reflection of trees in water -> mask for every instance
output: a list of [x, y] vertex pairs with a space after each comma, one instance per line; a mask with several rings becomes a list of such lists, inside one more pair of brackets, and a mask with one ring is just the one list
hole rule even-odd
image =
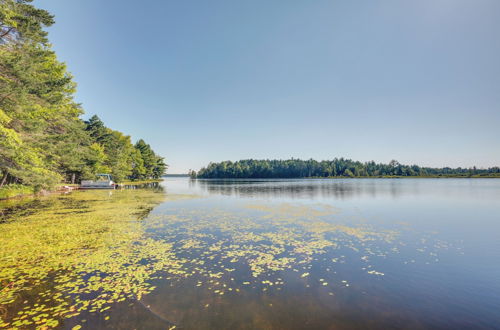
[[148, 182], [150, 183], [133, 184], [129, 184], [121, 185], [120, 184], [119, 189], [150, 189], [154, 191], [164, 192], [164, 187], [158, 182]]
[[[136, 220], [147, 216], [153, 208], [165, 201], [165, 194], [150, 189], [97, 190], [79, 191], [64, 195], [54, 195], [21, 203], [9, 216], [9, 221], [0, 224], [0, 244], [4, 249], [0, 259], [0, 306], [0, 329], [10, 324], [17, 327], [22, 324], [50, 328], [55, 327], [66, 318], [75, 316], [83, 312], [109, 309], [112, 303], [130, 298], [138, 298], [152, 290], [147, 279], [160, 270], [167, 272], [178, 271], [181, 263], [171, 251], [171, 244], [153, 240], [146, 235], [143, 222]], [[36, 211], [27, 215], [24, 209], [37, 206]], [[26, 316], [18, 312], [26, 309], [30, 310]]]
[[[19, 218], [29, 216], [41, 211], [54, 207], [58, 203], [58, 207], [64, 209], [84, 209], [89, 207], [88, 205], [89, 201], [84, 201], [76, 199], [64, 198], [64, 196], [70, 194], [70, 192], [65, 192], [60, 194], [60, 197], [48, 196], [43, 196], [27, 197], [19, 199], [13, 199], [0, 201], [0, 223], [5, 222], [11, 219]], [[152, 182], [148, 183], [123, 185], [118, 189], [147, 189], [156, 192], [164, 192], [165, 188], [158, 182]], [[106, 193], [113, 193], [113, 190], [103, 190], [99, 192], [103, 197]], [[152, 209], [147, 212], [142, 212], [141, 217], [147, 216]]]
[[14, 200], [10, 200], [6, 202], [0, 204], [0, 223], [4, 222], [15, 217], [19, 217], [26, 216], [33, 214], [39, 210], [48, 207], [50, 204], [45, 202], [40, 199], [32, 199], [26, 198], [24, 199]]
[[44, 196], [26, 197], [19, 199], [12, 199], [0, 204], [0, 223], [19, 218], [28, 217], [44, 210], [47, 210], [56, 206], [62, 210], [65, 209], [72, 209], [76, 208], [83, 209], [88, 208], [86, 201], [77, 202], [71, 199], [65, 198], [63, 197], [68, 193], [63, 193], [62, 196]]
[[355, 197], [368, 197], [387, 196], [398, 197], [407, 193], [413, 192], [414, 189], [418, 189], [417, 185], [413, 185], [411, 190], [408, 189], [409, 185], [403, 185], [401, 180], [390, 180], [386, 179], [374, 180], [361, 179], [335, 180], [321, 179], [319, 180], [225, 180], [192, 180], [190, 186], [198, 186], [205, 191], [211, 194], [216, 194], [228, 196], [255, 197], [294, 198], [305, 198], [332, 197], [338, 199], [347, 199]]

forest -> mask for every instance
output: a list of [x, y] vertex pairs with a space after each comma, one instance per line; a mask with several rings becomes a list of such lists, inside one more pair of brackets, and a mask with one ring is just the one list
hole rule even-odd
[[133, 144], [130, 137], [118, 131], [109, 128], [95, 115], [87, 121], [80, 119], [84, 112], [82, 106], [74, 101], [76, 85], [65, 64], [59, 61], [48, 40], [45, 28], [54, 24], [54, 17], [45, 10], [36, 8], [30, 4], [31, 0], [0, 0], [0, 189], [14, 186], [29, 190], [51, 189], [61, 183], [77, 183], [83, 179], [91, 179], [98, 173], [111, 173], [116, 181], [158, 178], [165, 173], [167, 167], [163, 158], [156, 154], [147, 143], [141, 140]]
[[374, 161], [364, 162], [341, 158], [336, 158], [332, 160], [317, 161], [312, 159], [308, 160], [293, 159], [285, 160], [253, 160], [227, 161], [212, 163], [198, 171], [191, 171], [190, 176], [194, 178], [307, 178], [347, 177], [500, 177], [500, 167], [495, 167], [486, 169], [470, 168], [438, 168], [422, 167], [415, 165], [403, 165], [393, 159], [389, 164], [374, 163]]

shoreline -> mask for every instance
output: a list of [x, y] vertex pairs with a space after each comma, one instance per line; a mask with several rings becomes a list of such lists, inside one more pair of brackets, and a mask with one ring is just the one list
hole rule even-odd
[[[43, 190], [36, 192], [33, 191], [34, 187], [26, 186], [17, 185], [20, 193], [4, 197], [0, 197], [0, 201], [5, 201], [9, 200], [26, 198], [30, 197], [45, 196], [52, 194], [70, 192], [76, 190], [82, 190], [79, 184], [62, 184], [57, 186], [52, 190]], [[151, 180], [131, 181], [127, 181], [117, 184], [117, 186], [134, 185], [139, 185], [160, 182], [164, 179], [153, 179]], [[4, 189], [11, 188], [7, 186], [3, 186], [5, 187], [0, 188], [0, 193]], [[31, 190], [31, 193], [26, 191]]]

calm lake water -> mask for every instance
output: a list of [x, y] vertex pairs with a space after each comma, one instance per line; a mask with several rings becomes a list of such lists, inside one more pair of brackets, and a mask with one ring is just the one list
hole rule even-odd
[[500, 328], [500, 179], [362, 179], [276, 180], [190, 180], [186, 178], [167, 178], [159, 187], [113, 191], [89, 191], [0, 203], [0, 327], [33, 328], [37, 325], [70, 329], [264, 329], [485, 329]]

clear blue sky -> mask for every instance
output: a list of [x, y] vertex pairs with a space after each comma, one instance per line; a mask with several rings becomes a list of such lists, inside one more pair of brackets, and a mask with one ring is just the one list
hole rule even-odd
[[314, 158], [319, 160], [337, 157], [387, 162], [394, 158], [401, 162], [430, 166], [500, 166], [500, 0], [464, 0], [298, 1], [240, 0], [215, 1], [38, 0], [34, 3], [56, 15], [56, 23], [50, 30], [50, 39], [61, 60], [66, 62], [78, 85], [77, 101], [82, 103], [87, 117], [97, 113], [108, 126], [131, 135], [134, 140], [143, 137], [170, 165], [169, 173], [180, 173], [199, 168], [212, 161], [258, 158]]

